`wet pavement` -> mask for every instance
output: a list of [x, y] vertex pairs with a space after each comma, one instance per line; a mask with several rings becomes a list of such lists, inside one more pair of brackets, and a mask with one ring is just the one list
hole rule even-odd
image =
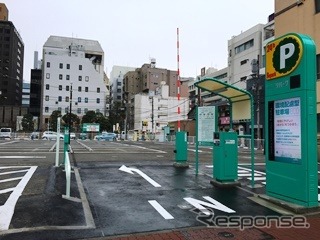
[[[299, 227], [280, 228], [273, 225], [267, 228], [245, 226], [241, 231], [241, 225], [226, 226], [226, 222], [251, 221], [252, 217], [273, 217], [278, 218], [290, 212], [262, 200], [257, 195], [265, 193], [265, 171], [264, 164], [260, 161], [255, 167], [255, 181], [260, 187], [252, 189], [250, 185], [251, 181], [251, 166], [244, 160], [238, 165], [238, 174], [241, 185], [230, 188], [221, 188], [211, 185], [212, 175], [212, 163], [209, 156], [208, 160], [201, 162], [199, 175], [195, 175], [194, 164], [191, 159], [189, 168], [175, 168], [166, 153], [168, 146], [156, 150], [149, 146], [139, 146], [102, 143], [104, 154], [98, 155], [88, 155], [84, 152], [79, 155], [75, 153], [72, 158], [74, 167], [71, 180], [71, 198], [67, 199], [61, 196], [66, 194], [65, 173], [61, 167], [53, 167], [54, 154], [49, 155], [45, 158], [38, 155], [39, 164], [31, 163], [31, 159], [26, 160], [28, 167], [24, 166], [22, 161], [7, 160], [7, 168], [1, 167], [0, 172], [0, 191], [4, 191], [0, 195], [1, 211], [11, 196], [10, 192], [3, 193], [9, 189], [19, 190], [19, 185], [29, 172], [30, 177], [16, 203], [13, 215], [8, 230], [0, 230], [0, 239], [187, 239], [318, 239], [318, 230], [320, 226], [319, 213], [309, 214]], [[97, 151], [101, 151], [98, 143], [91, 143]], [[129, 152], [125, 155], [117, 155], [116, 151]], [[134, 154], [135, 161], [122, 159], [128, 159]], [[117, 146], [117, 150], [112, 152], [112, 147]], [[14, 167], [15, 163], [20, 163], [19, 167]], [[108, 154], [104, 152], [109, 145]], [[32, 173], [33, 165], [37, 165]], [[6, 177], [14, 180], [6, 181]], [[12, 168], [8, 167], [11, 161]], [[51, 160], [45, 164], [46, 159]]]

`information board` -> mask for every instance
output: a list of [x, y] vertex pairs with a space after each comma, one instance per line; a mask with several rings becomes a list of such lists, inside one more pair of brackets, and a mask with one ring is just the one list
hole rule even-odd
[[301, 102], [299, 97], [293, 98], [275, 101], [274, 104], [274, 128], [275, 146], [275, 150], [274, 154], [275, 158], [275, 161], [284, 162], [290, 163], [301, 164]]
[[198, 107], [197, 110], [197, 130], [198, 136], [197, 134], [199, 144], [213, 143], [213, 133], [215, 132], [216, 126], [216, 107], [214, 106], [204, 106], [202, 107]]

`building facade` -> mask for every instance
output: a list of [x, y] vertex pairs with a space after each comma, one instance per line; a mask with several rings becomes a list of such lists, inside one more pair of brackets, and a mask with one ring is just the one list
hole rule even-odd
[[87, 111], [91, 110], [105, 114], [106, 106], [107, 91], [104, 81], [104, 72], [103, 68], [104, 62], [104, 53], [98, 41], [72, 38], [55, 36], [50, 36], [43, 47], [43, 53], [41, 105], [41, 129], [45, 129], [48, 123], [50, 116], [54, 110], [58, 110], [63, 115], [71, 112], [81, 118]]
[[289, 0], [283, 1], [279, 0], [275, 0], [275, 12], [274, 17], [275, 33], [275, 37], [279, 37], [285, 34], [292, 32], [309, 35], [314, 41], [316, 46], [317, 74], [317, 104], [318, 126], [318, 133], [320, 130], [320, 85], [319, 81], [320, 77], [320, 30], [319, 32], [320, 24], [320, 1], [316, 0]]
[[16, 29], [13, 23], [9, 21], [0, 21], [0, 87], [1, 95], [4, 100], [2, 104], [13, 106], [21, 106], [22, 98], [23, 72], [24, 54], [24, 44], [20, 35]]

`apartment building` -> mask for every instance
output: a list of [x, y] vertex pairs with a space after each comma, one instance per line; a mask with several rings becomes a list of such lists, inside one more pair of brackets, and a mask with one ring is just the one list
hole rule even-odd
[[50, 36], [43, 47], [42, 87], [41, 100], [41, 124], [40, 128], [45, 128], [53, 111], [58, 110], [63, 115], [70, 111], [81, 118], [87, 111], [91, 110], [105, 114], [107, 91], [104, 81], [104, 53], [98, 41], [55, 36]]

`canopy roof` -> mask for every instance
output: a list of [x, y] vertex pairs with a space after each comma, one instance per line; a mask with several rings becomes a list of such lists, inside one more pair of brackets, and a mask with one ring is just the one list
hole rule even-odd
[[195, 83], [195, 86], [199, 88], [207, 91], [212, 92], [220, 96], [228, 99], [231, 103], [242, 101], [250, 101], [251, 97], [251, 93], [246, 91], [247, 90], [240, 89], [232, 85], [223, 82], [217, 79], [213, 78], [205, 78]]

